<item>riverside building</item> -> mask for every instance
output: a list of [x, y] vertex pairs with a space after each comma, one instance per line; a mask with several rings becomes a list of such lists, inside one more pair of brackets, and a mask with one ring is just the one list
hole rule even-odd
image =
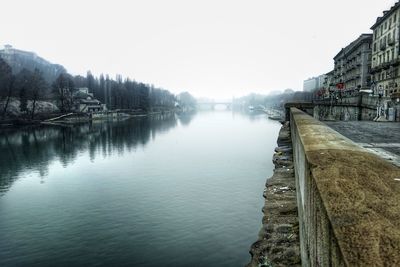
[[341, 90], [345, 92], [352, 92], [364, 89], [370, 89], [371, 83], [371, 78], [370, 74], [371, 66], [371, 52], [372, 34], [361, 34], [356, 40], [352, 42], [340, 51], [334, 58], [334, 68], [333, 73], [330, 73], [330, 79], [329, 84], [334, 87], [335, 90]]
[[398, 94], [400, 91], [400, 67], [399, 69], [400, 61], [399, 39], [400, 19], [400, 3], [396, 1], [396, 4], [389, 9], [391, 10], [384, 11], [382, 17], [378, 17], [375, 23], [371, 28], [373, 32], [372, 69], [371, 70], [374, 92], [384, 96], [390, 96]]

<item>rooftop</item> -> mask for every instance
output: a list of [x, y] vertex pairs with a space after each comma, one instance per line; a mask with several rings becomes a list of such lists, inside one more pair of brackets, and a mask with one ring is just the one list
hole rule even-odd
[[350, 53], [355, 49], [361, 44], [365, 42], [371, 42], [372, 40], [373, 34], [369, 33], [364, 33], [359, 36], [359, 37], [344, 48], [342, 48], [340, 52], [334, 57], [334, 61], [335, 60], [342, 54], [345, 54], [343, 55]]
[[383, 12], [383, 16], [377, 18], [376, 22], [374, 24], [371, 28], [373, 30], [378, 27], [381, 23], [400, 7], [400, 1], [399, 1], [395, 3], [390, 9]]

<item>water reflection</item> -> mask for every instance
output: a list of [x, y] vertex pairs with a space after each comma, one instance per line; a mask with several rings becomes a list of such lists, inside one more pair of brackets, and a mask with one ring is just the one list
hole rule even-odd
[[266, 177], [271, 174], [273, 165], [271, 159], [280, 124], [269, 120], [263, 115], [250, 117], [246, 114], [217, 111], [187, 115], [140, 118], [119, 122], [97, 123], [60, 127], [51, 126], [7, 131], [0, 134], [0, 187], [4, 191], [0, 197], [0, 266], [141, 266], [145, 267], [162, 266], [244, 266], [249, 260], [248, 249], [256, 237], [261, 222], [262, 192]]
[[[38, 171], [41, 177], [47, 176], [49, 164], [55, 160], [60, 161], [65, 168], [75, 160], [79, 153], [89, 151], [90, 158], [93, 162], [97, 156], [109, 157], [115, 153], [122, 154], [126, 151], [134, 150], [138, 147], [145, 146], [150, 140], [154, 140], [157, 135], [168, 131], [177, 125], [177, 120], [174, 114], [166, 114], [147, 117], [134, 118], [123, 121], [109, 122], [95, 122], [77, 125], [65, 126], [46, 126], [18, 129], [10, 129], [3, 131], [0, 137], [0, 195], [7, 191], [18, 177], [20, 173], [27, 171]], [[178, 117], [181, 124], [188, 125], [193, 117], [190, 113]]]
[[193, 119], [195, 117], [196, 113], [194, 110], [193, 112], [187, 113], [183, 113], [178, 116], [179, 122], [184, 126], [188, 126]]

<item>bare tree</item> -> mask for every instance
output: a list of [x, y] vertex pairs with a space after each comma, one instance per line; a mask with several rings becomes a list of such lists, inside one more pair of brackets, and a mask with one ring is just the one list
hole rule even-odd
[[31, 118], [33, 121], [35, 112], [36, 107], [36, 103], [37, 101], [42, 95], [46, 85], [46, 83], [41, 72], [36, 68], [34, 71], [31, 82], [31, 86], [32, 104]]
[[69, 111], [72, 107], [72, 93], [74, 89], [74, 84], [72, 79], [69, 75], [65, 74], [60, 74], [56, 80], [53, 84], [53, 91], [57, 96], [57, 98], [59, 102], [60, 109], [62, 112]]

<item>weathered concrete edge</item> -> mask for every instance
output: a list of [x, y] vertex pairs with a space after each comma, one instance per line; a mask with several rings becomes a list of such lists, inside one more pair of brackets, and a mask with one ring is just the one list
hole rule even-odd
[[334, 236], [337, 241], [344, 264], [348, 266], [369, 266], [400, 265], [400, 206], [400, 181], [396, 180], [400, 177], [400, 169], [380, 158], [368, 152], [332, 129], [296, 108], [291, 108], [291, 126], [295, 128], [304, 151], [311, 178], [315, 183], [323, 208], [326, 212]]

